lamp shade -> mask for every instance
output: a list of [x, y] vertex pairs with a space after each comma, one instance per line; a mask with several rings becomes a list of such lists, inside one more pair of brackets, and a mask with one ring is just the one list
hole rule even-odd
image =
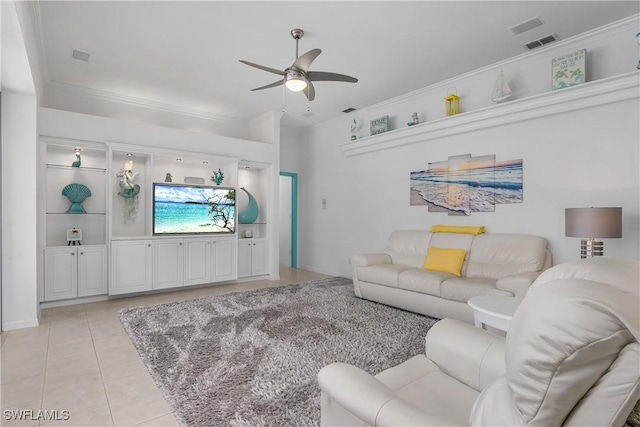
[[592, 207], [590, 208], [565, 208], [565, 235], [568, 237], [593, 238], [622, 238], [622, 207]]

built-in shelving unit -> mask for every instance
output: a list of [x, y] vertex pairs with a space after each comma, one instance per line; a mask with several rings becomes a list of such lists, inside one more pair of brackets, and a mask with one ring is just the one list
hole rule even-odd
[[345, 155], [352, 156], [424, 142], [438, 138], [477, 130], [561, 113], [636, 98], [640, 87], [640, 72], [634, 71], [629, 73], [594, 81], [571, 87], [483, 108], [398, 129], [352, 141], [345, 142], [340, 145]]
[[[120, 144], [73, 140], [42, 136], [40, 185], [45, 191], [39, 192], [42, 234], [40, 245], [42, 249], [43, 281], [40, 301], [48, 304], [69, 303], [88, 297], [128, 294], [231, 281], [238, 278], [239, 239], [244, 242], [240, 253], [250, 255], [242, 261], [242, 277], [269, 275], [269, 248], [267, 237], [267, 208], [270, 188], [270, 164], [243, 164], [239, 173], [240, 159], [199, 153]], [[193, 234], [153, 235], [153, 189], [155, 183], [166, 183], [170, 177], [171, 183], [233, 188], [237, 197], [235, 231], [228, 234]], [[82, 184], [90, 189], [91, 195], [82, 204], [87, 213], [77, 214], [67, 213], [70, 203], [61, 190], [70, 183]], [[237, 224], [237, 215], [249, 199], [239, 186], [245, 186], [258, 200], [261, 212], [257, 222], [250, 224]], [[119, 175], [123, 169], [131, 170], [134, 175], [133, 183], [141, 187], [137, 197], [129, 200], [122, 196]], [[68, 244], [67, 229], [82, 229], [82, 244]], [[211, 178], [217, 170], [225, 174], [221, 184], [215, 184]], [[72, 166], [78, 149], [81, 154], [81, 166]], [[248, 229], [253, 238], [242, 239]]]
[[[41, 148], [41, 161], [44, 165], [40, 188], [45, 190], [39, 195], [43, 213], [44, 241], [41, 243], [44, 269], [44, 290], [41, 294], [42, 301], [54, 301], [107, 294], [107, 238], [108, 234], [107, 183], [106, 174], [108, 161], [106, 146], [97, 142], [54, 138], [43, 138]], [[82, 184], [90, 190], [91, 194], [82, 204], [86, 213], [69, 213], [70, 201], [62, 194], [62, 190], [68, 185], [73, 183]], [[80, 241], [67, 241], [67, 231], [72, 229], [81, 230], [83, 236]], [[76, 152], [80, 153], [80, 166], [71, 166], [77, 160]]]

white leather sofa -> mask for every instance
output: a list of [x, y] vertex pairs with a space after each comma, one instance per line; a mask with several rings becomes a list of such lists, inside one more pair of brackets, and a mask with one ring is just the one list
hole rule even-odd
[[560, 426], [622, 426], [640, 397], [640, 298], [638, 294], [640, 265], [637, 261], [595, 258], [558, 265], [544, 272], [532, 286], [516, 312], [506, 338], [453, 319], [443, 319], [428, 331], [426, 338], [426, 354], [416, 356], [401, 364], [373, 376], [351, 365], [336, 363], [323, 368], [317, 375], [321, 389], [321, 426], [328, 426]]
[[[385, 253], [351, 255], [351, 262], [355, 296], [438, 318], [450, 317], [473, 323], [473, 310], [466, 304], [469, 298], [480, 295], [499, 295], [524, 297], [529, 287], [540, 273], [552, 265], [552, 260], [546, 239], [537, 236], [510, 234], [484, 234], [478, 235], [450, 233], [433, 233], [426, 231], [401, 230], [393, 232], [387, 241]], [[430, 247], [463, 249], [467, 251], [460, 278], [448, 273], [421, 270]]]

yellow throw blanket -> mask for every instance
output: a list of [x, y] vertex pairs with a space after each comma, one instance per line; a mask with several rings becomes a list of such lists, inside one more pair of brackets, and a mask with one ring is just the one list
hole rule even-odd
[[470, 226], [448, 225], [439, 224], [431, 227], [431, 233], [456, 233], [477, 235], [485, 233], [485, 226]]

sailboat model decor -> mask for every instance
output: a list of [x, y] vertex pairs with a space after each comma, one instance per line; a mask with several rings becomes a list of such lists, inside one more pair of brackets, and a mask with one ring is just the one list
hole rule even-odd
[[500, 103], [506, 100], [512, 96], [512, 92], [502, 70], [500, 68], [500, 72], [492, 93], [491, 100], [496, 103]]

